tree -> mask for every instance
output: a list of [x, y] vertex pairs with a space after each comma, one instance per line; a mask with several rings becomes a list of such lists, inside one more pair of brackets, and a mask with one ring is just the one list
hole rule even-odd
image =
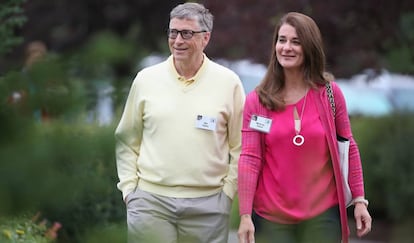
[[[312, 17], [320, 27], [324, 39], [328, 68], [336, 77], [346, 78], [367, 68], [381, 69], [385, 68], [395, 71], [413, 74], [414, 54], [410, 48], [413, 41], [411, 28], [414, 9], [414, 0], [367, 0], [362, 2], [358, 0], [344, 0], [332, 1], [320, 0], [280, 1], [266, 0], [198, 0], [212, 12], [215, 17], [212, 39], [206, 50], [209, 57], [235, 59], [247, 58], [267, 65], [270, 55], [270, 48], [274, 27], [281, 15], [289, 11], [296, 11], [304, 13]], [[52, 52], [76, 51], [91, 36], [100, 31], [109, 30], [124, 38], [134, 42], [136, 46], [145, 51], [142, 55], [147, 55], [152, 52], [168, 52], [165, 32], [167, 28], [169, 11], [177, 4], [184, 1], [146, 0], [139, 1], [131, 0], [61, 0], [59, 1], [28, 1], [23, 5], [28, 21], [20, 31], [26, 43], [37, 39], [45, 42]], [[6, 59], [0, 59], [0, 72], [7, 69], [10, 63], [21, 57], [24, 46], [19, 44]], [[4, 0], [10, 2], [21, 2], [24, 0]]]
[[22, 5], [25, 0], [5, 0], [0, 9], [0, 56], [1, 56], [7, 53], [15, 46], [23, 42], [23, 38], [16, 35], [16, 28], [20, 27], [26, 22], [26, 18], [23, 14]]
[[[97, 33], [104, 31], [110, 31], [115, 33], [121, 37], [134, 41], [136, 46], [148, 52], [154, 52], [159, 51], [166, 46], [166, 30], [168, 27], [169, 10], [177, 4], [183, 1], [173, 0], [168, 1], [162, 0], [119, 0], [115, 1], [111, 0], [61, 0], [57, 1], [26, 1], [23, 8], [28, 21], [22, 25], [21, 34], [24, 40], [5, 57], [0, 57], [0, 73], [7, 71], [22, 62], [22, 58], [26, 44], [33, 41], [43, 41], [51, 52], [66, 53], [78, 50], [92, 36]], [[10, 2], [21, 2], [26, 0], [4, 0]]]
[[[384, 68], [391, 69], [394, 65], [401, 68], [397, 71], [413, 74], [414, 54], [407, 55], [406, 51], [412, 44], [412, 14], [414, 10], [414, 2], [410, 0], [397, 0], [393, 1], [381, 0], [368, 0], [364, 1], [352, 0], [329, 1], [323, 0], [280, 1], [264, 0], [228, 0], [224, 2], [219, 0], [204, 0], [203, 2], [215, 16], [215, 25], [211, 43], [208, 47], [208, 51], [211, 56], [227, 57], [236, 59], [243, 58], [248, 58], [261, 63], [267, 64], [269, 60], [274, 26], [282, 14], [291, 11], [301, 12], [312, 17], [319, 26], [324, 39], [328, 68], [335, 76], [345, 78], [367, 68], [379, 69]], [[397, 60], [407, 60], [403, 69], [399, 64], [386, 63], [386, 58], [390, 61]]]

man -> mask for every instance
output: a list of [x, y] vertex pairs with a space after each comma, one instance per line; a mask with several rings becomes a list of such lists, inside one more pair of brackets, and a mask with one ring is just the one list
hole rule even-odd
[[168, 41], [171, 54], [164, 62], [144, 69], [138, 73], [132, 85], [122, 117], [115, 133], [117, 144], [116, 148], [117, 166], [119, 180], [118, 187], [122, 192], [127, 208], [128, 238], [130, 242], [215, 242], [226, 243], [228, 238], [229, 218], [232, 201], [237, 189], [237, 162], [240, 154], [241, 140], [242, 113], [245, 96], [240, 79], [234, 72], [212, 61], [203, 52], [210, 39], [213, 23], [213, 16], [203, 5], [195, 3], [186, 3], [177, 6], [171, 11], [168, 33]]

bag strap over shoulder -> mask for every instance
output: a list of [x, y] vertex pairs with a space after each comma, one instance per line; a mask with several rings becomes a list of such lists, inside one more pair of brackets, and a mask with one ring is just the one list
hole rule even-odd
[[333, 93], [332, 86], [330, 82], [327, 82], [326, 85], [326, 89], [329, 101], [332, 109], [333, 114], [334, 118], [336, 114], [336, 109]]

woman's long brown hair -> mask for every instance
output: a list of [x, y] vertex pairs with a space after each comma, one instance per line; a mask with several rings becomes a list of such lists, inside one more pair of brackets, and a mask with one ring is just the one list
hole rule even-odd
[[280, 110], [284, 108], [285, 104], [281, 96], [281, 92], [285, 86], [285, 78], [283, 68], [279, 63], [276, 56], [276, 44], [278, 40], [278, 35], [280, 27], [284, 24], [289, 24], [295, 28], [304, 53], [304, 61], [303, 66], [304, 78], [307, 83], [308, 81], [313, 88], [318, 85], [323, 85], [329, 80], [326, 78], [325, 65], [325, 54], [323, 48], [323, 43], [320, 31], [313, 19], [303, 14], [295, 12], [289, 12], [281, 18], [274, 31], [271, 56], [267, 71], [262, 81], [256, 89], [260, 102], [267, 108], [271, 110]]

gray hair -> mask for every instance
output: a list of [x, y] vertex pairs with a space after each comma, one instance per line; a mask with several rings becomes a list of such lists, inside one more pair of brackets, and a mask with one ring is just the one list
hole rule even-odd
[[174, 18], [182, 19], [186, 19], [197, 20], [199, 25], [202, 30], [205, 30], [209, 32], [212, 32], [213, 26], [213, 16], [207, 8], [205, 8], [202, 4], [190, 2], [178, 5], [170, 12], [170, 20]]

